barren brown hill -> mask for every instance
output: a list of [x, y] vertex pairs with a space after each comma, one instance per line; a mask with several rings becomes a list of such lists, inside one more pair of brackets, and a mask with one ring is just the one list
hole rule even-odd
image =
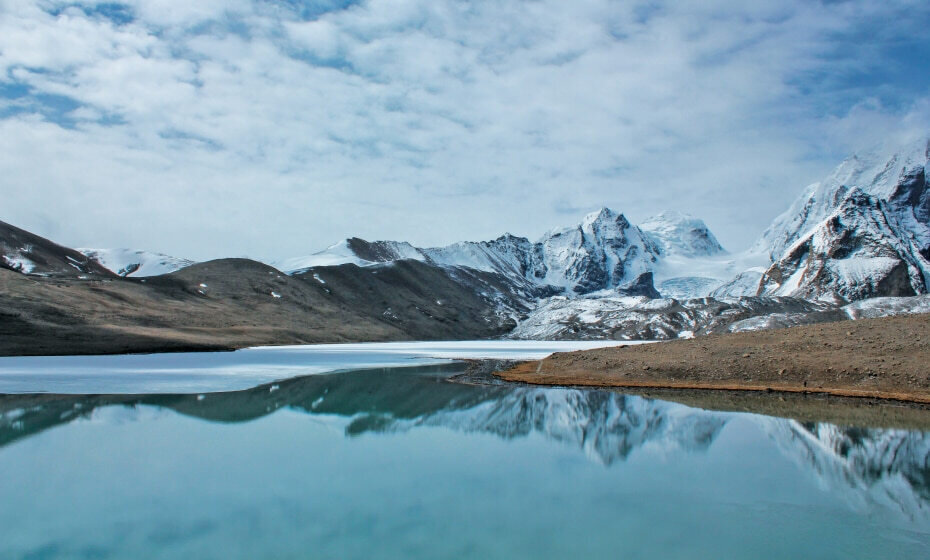
[[872, 397], [930, 403], [930, 314], [904, 316], [801, 326], [776, 330], [718, 335], [652, 344], [556, 354], [539, 362], [529, 362], [497, 374], [505, 380], [547, 385], [689, 389], [713, 389], [826, 393], [844, 396]]
[[196, 264], [168, 275], [139, 279], [95, 276], [41, 277], [0, 269], [0, 355], [84, 354], [200, 350], [226, 350], [257, 345], [371, 341], [488, 338], [501, 335], [514, 326], [506, 318], [497, 316], [492, 305], [441, 269], [414, 261], [400, 261], [379, 269], [348, 265], [316, 269], [321, 282], [309, 274], [293, 278], [267, 265], [246, 259], [224, 259]]

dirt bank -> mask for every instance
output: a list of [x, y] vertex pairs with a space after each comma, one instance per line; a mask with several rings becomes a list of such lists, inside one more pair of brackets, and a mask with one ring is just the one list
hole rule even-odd
[[795, 393], [826, 393], [840, 396], [877, 398], [930, 403], [930, 314], [903, 316], [802, 326], [777, 330], [717, 335], [638, 346], [621, 347], [557, 354], [538, 362], [529, 362], [496, 374], [504, 380], [546, 385], [688, 389], [715, 389], [745, 391], [777, 391]]

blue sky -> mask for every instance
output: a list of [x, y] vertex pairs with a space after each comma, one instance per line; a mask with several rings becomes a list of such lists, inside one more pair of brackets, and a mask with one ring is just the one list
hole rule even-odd
[[929, 3], [903, 0], [741, 2], [717, 0], [662, 2], [578, 1], [328, 0], [67, 2], [7, 0], [0, 4], [0, 174], [4, 198], [2, 219], [73, 246], [145, 248], [197, 259], [236, 255], [273, 259], [310, 253], [348, 236], [409, 240], [422, 246], [493, 237], [506, 231], [534, 238], [550, 228], [578, 222], [585, 212], [607, 205], [637, 222], [669, 208], [701, 216], [729, 249], [745, 249], [809, 182], [816, 181], [852, 152], [930, 134]]

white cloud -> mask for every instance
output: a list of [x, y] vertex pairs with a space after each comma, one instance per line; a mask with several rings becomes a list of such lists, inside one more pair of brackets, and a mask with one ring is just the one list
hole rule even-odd
[[[926, 92], [903, 107], [883, 106], [868, 87], [837, 109], [835, 81], [855, 69], [856, 60], [843, 55], [844, 35], [884, 14], [924, 9], [918, 4], [859, 1], [828, 5], [803, 1], [774, 3], [678, 2], [651, 10], [608, 1], [462, 2], [438, 0], [372, 0], [305, 21], [275, 3], [133, 1], [134, 20], [123, 25], [74, 6], [54, 15], [29, 2], [6, 3], [0, 18], [0, 77], [32, 88], [28, 99], [45, 92], [74, 99], [80, 107], [63, 116], [39, 117], [14, 98], [19, 109], [0, 122], [0, 173], [4, 177], [5, 219], [75, 245], [129, 245], [199, 258], [243, 253], [273, 259], [318, 249], [347, 235], [407, 239], [423, 245], [494, 236], [506, 231], [532, 236], [576, 218], [560, 212], [609, 205], [637, 220], [669, 207], [703, 215], [729, 248], [745, 246], [809, 181], [818, 179], [856, 138], [926, 125]], [[919, 28], [919, 21], [896, 24], [902, 34]]]

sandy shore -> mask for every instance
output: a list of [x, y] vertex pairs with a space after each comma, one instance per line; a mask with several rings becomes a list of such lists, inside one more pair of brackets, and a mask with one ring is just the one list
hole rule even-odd
[[556, 354], [541, 361], [524, 363], [496, 374], [504, 380], [544, 385], [703, 390], [756, 391], [777, 391], [787, 393], [820, 393], [848, 397], [861, 397], [930, 403], [930, 314], [810, 325], [769, 331], [717, 335], [645, 345]]

